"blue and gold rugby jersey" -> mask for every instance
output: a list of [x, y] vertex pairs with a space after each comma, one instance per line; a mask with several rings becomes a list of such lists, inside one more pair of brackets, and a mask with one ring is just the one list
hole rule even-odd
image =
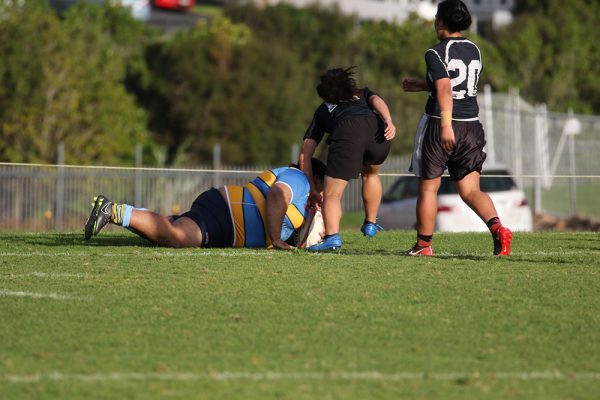
[[233, 223], [234, 231], [233, 247], [261, 248], [271, 246], [272, 241], [267, 232], [266, 225], [266, 198], [271, 186], [276, 183], [286, 184], [292, 190], [292, 199], [288, 207], [282, 226], [281, 239], [285, 241], [293, 234], [294, 230], [300, 228], [308, 215], [307, 206], [310, 186], [303, 172], [295, 168], [286, 167], [263, 171], [257, 178], [243, 186], [237, 186], [229, 185], [224, 187]]

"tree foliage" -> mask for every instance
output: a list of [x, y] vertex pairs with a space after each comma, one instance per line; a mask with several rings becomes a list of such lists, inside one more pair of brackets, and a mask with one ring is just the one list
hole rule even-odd
[[[424, 51], [437, 41], [432, 24], [413, 15], [402, 25], [385, 22], [360, 21], [356, 16], [342, 15], [337, 9], [315, 6], [299, 9], [284, 4], [261, 8], [246, 4], [225, 9], [223, 18], [213, 17], [210, 23], [200, 22], [194, 29], [174, 35], [161, 35], [157, 30], [132, 19], [126, 9], [80, 3], [60, 18], [42, 0], [0, 1], [0, 161], [54, 162], [57, 143], [65, 142], [67, 163], [132, 164], [135, 144], [143, 141], [149, 150], [145, 163], [158, 162], [150, 155], [162, 153], [158, 158], [167, 165], [209, 164], [214, 144], [221, 143], [223, 162], [238, 164], [278, 164], [290, 162], [290, 145], [300, 142], [317, 106], [322, 102], [314, 90], [320, 74], [330, 67], [357, 65], [359, 85], [368, 86], [382, 96], [390, 107], [398, 132], [392, 148], [393, 155], [410, 153], [414, 132], [428, 94], [403, 93], [399, 84], [404, 76], [425, 77]], [[595, 0], [545, 1], [517, 0], [515, 22], [488, 40], [466, 33], [480, 47], [485, 66], [481, 82], [502, 91], [516, 85], [524, 97], [533, 102], [546, 102], [551, 110], [566, 110], [571, 107], [577, 112], [596, 112], [600, 111], [600, 26], [596, 23], [600, 12], [600, 4]]]
[[207, 25], [201, 23], [189, 34], [181, 34], [149, 55], [149, 63], [155, 78], [153, 86], [144, 93], [152, 118], [152, 126], [159, 140], [167, 149], [166, 163], [170, 164], [209, 163], [212, 158], [212, 146], [219, 142], [223, 149], [223, 160], [228, 163], [264, 163], [289, 162], [289, 147], [303, 135], [299, 130], [305, 121], [307, 99], [306, 82], [309, 72], [294, 52], [277, 43], [267, 43], [254, 37], [246, 25], [234, 23], [226, 17]]
[[600, 4], [594, 0], [574, 0], [567, 2], [556, 0], [533, 1], [523, 0], [517, 2], [517, 15], [513, 24], [498, 34], [495, 41], [506, 62], [506, 71], [509, 84], [521, 88], [521, 93], [531, 101], [547, 103], [550, 109], [560, 111], [572, 108], [579, 112], [598, 112], [600, 108], [600, 43], [597, 39], [600, 35], [600, 27], [597, 22], [600, 15]]
[[131, 40], [131, 27], [135, 24], [124, 10], [80, 4], [72, 8], [62, 21], [45, 4], [35, 1], [26, 1], [22, 6], [3, 7], [0, 26], [0, 159], [23, 162], [55, 162], [57, 143], [65, 142], [66, 161], [72, 163], [98, 163], [115, 164], [130, 163], [134, 156], [135, 143], [146, 137], [145, 112], [135, 104], [134, 98], [126, 90], [123, 84], [127, 68], [127, 56], [136, 51]]

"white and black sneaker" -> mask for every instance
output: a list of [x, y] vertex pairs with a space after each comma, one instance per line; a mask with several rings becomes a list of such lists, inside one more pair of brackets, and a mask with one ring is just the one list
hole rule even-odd
[[101, 195], [94, 198], [93, 208], [84, 228], [84, 236], [85, 240], [89, 240], [93, 235], [97, 235], [102, 228], [114, 220], [113, 211], [113, 202], [109, 201], [105, 196]]

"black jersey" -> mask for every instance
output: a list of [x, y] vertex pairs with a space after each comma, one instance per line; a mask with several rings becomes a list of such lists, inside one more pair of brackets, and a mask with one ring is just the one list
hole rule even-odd
[[427, 82], [430, 92], [425, 111], [429, 115], [439, 117], [440, 113], [435, 84], [438, 79], [447, 78], [451, 79], [453, 103], [453, 119], [466, 121], [478, 119], [479, 110], [476, 97], [480, 73], [483, 67], [479, 48], [475, 44], [463, 37], [451, 37], [443, 40], [425, 52], [425, 59], [427, 66]]
[[319, 144], [325, 133], [332, 134], [340, 122], [352, 117], [367, 116], [376, 117], [376, 112], [369, 106], [369, 99], [376, 94], [368, 88], [361, 89], [362, 96], [356, 96], [353, 100], [341, 102], [337, 104], [333, 104], [325, 102], [320, 105], [315, 112], [312, 121], [304, 135], [304, 139], [313, 139]]

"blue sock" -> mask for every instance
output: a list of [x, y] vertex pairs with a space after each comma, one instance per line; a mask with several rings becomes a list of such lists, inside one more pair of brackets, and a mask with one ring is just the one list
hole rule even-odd
[[134, 208], [133, 206], [126, 204], [117, 204], [115, 208], [116, 216], [116, 223], [124, 227], [128, 227], [130, 223], [132, 212]]

